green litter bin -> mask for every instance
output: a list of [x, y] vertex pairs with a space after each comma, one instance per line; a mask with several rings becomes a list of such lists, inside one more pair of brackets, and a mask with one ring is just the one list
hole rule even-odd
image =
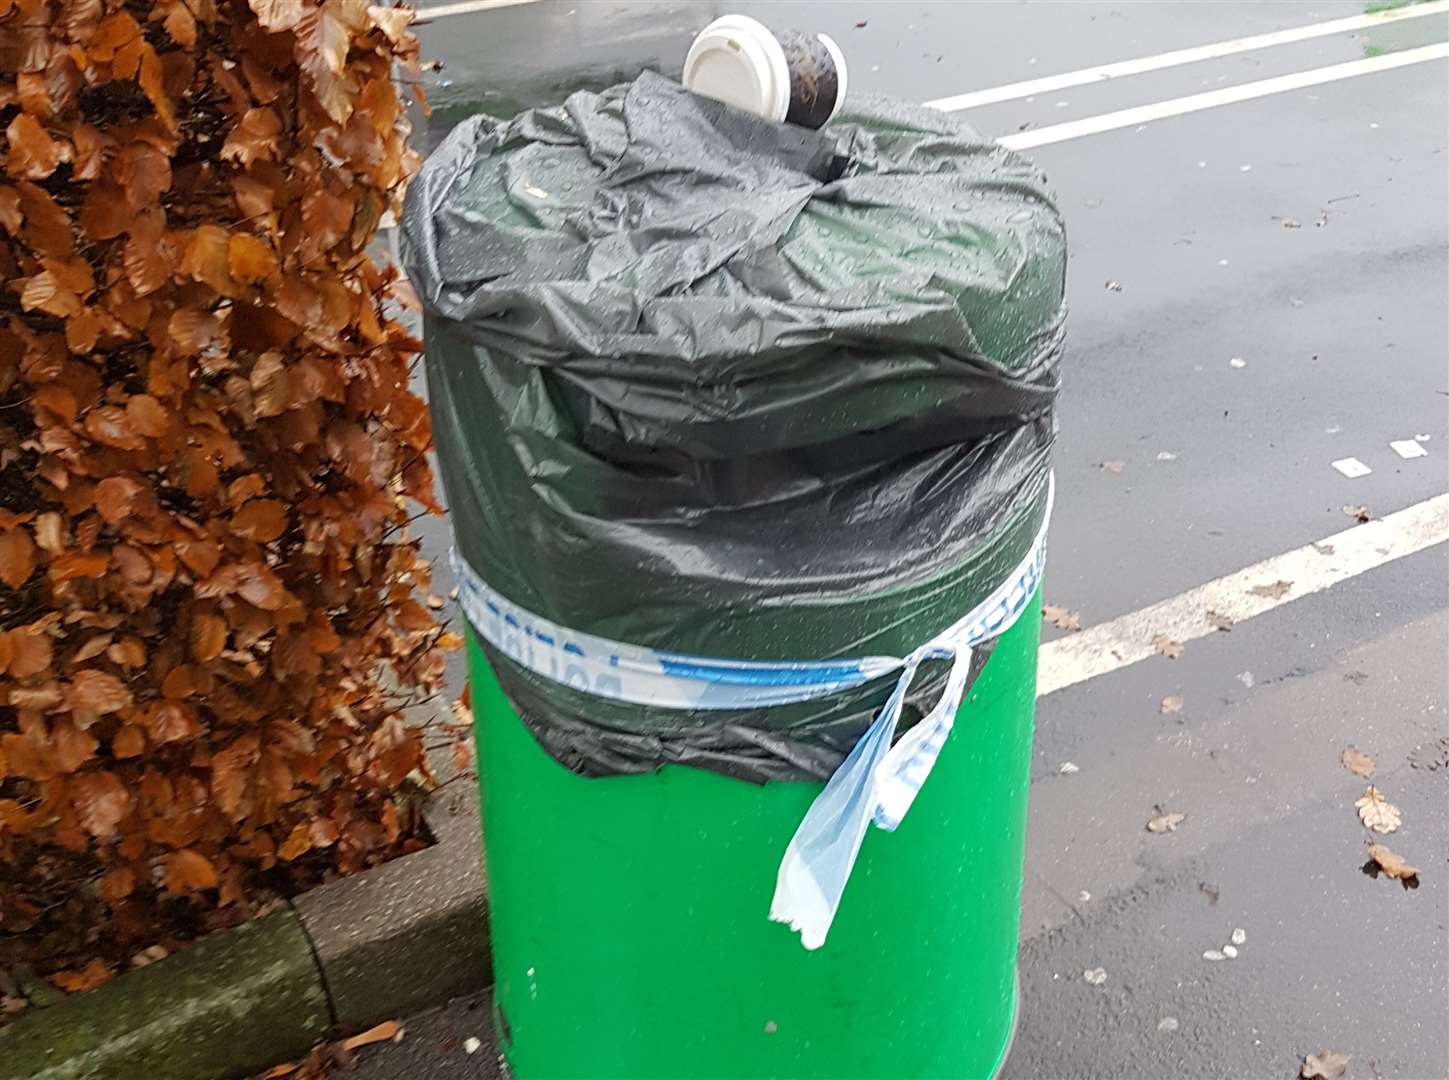
[[1015, 974], [1040, 616], [1039, 588], [1026, 612], [999, 641], [970, 692], [935, 769], [897, 833], [869, 832], [825, 947], [807, 952], [789, 928], [766, 920], [780, 855], [821, 785], [811, 782], [752, 785], [700, 769], [668, 765], [653, 774], [588, 778], [570, 772], [545, 753], [512, 709], [475, 640], [468, 643], [490, 891], [496, 1030], [504, 1057], [519, 1079], [682, 1080], [687, 1077], [962, 1080], [994, 1076], [1014, 1035], [1017, 1011]]
[[454, 564], [467, 623], [489, 883], [499, 1043], [516, 1080], [987, 1078], [1001, 1066], [1016, 1019], [1015, 964], [1055, 395], [1063, 340], [1064, 230], [1036, 168], [938, 112], [860, 97], [822, 131], [806, 131], [738, 112], [648, 73], [630, 84], [502, 121], [477, 116], [451, 133], [411, 184], [403, 219], [405, 264], [424, 307], [430, 412], [455, 535]]

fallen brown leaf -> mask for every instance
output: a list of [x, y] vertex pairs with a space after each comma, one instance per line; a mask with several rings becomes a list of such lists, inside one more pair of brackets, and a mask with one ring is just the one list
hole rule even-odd
[[1164, 833], [1175, 832], [1177, 828], [1186, 818], [1186, 814], [1177, 812], [1167, 813], [1161, 812], [1159, 807], [1159, 813], [1148, 820], [1146, 827], [1150, 833]]
[[113, 979], [113, 974], [104, 962], [95, 958], [85, 968], [74, 971], [61, 972], [51, 976], [50, 980], [54, 985], [68, 993], [79, 993], [94, 989]]
[[1152, 644], [1158, 653], [1171, 659], [1176, 659], [1181, 656], [1183, 648], [1181, 643], [1162, 634], [1153, 636]]
[[1410, 865], [1401, 857], [1382, 844], [1372, 844], [1369, 849], [1369, 856], [1385, 875], [1403, 881], [1416, 878], [1419, 872], [1418, 868]]
[[1315, 542], [1312, 546], [1319, 554], [1326, 555], [1331, 555], [1335, 553], [1335, 548], [1333, 544], [1319, 542]]
[[372, 1028], [343, 1040], [342, 1045], [343, 1049], [350, 1051], [360, 1047], [399, 1039], [403, 1033], [403, 1028], [397, 1021], [389, 1020], [378, 1024]]
[[1060, 605], [1044, 604], [1042, 610], [1042, 616], [1060, 629], [1071, 631], [1081, 631], [1080, 615]]
[[1347, 1055], [1331, 1051], [1320, 1051], [1318, 1055], [1310, 1054], [1306, 1056], [1300, 1075], [1305, 1080], [1337, 1080], [1344, 1075], [1349, 1059]]
[[1400, 809], [1388, 802], [1377, 788], [1371, 785], [1365, 789], [1364, 795], [1355, 802], [1362, 823], [1374, 832], [1385, 834], [1395, 832], [1403, 822]]
[[1213, 610], [1206, 611], [1206, 619], [1217, 630], [1223, 632], [1230, 632], [1234, 624], [1234, 620], [1230, 617]]
[[1359, 523], [1367, 523], [1373, 519], [1373, 515], [1366, 506], [1358, 505], [1344, 505], [1342, 509], [1344, 513], [1353, 518]]
[[1183, 707], [1184, 700], [1182, 695], [1169, 695], [1162, 698], [1160, 705], [1160, 713], [1164, 715], [1180, 713]]
[[1280, 599], [1290, 591], [1292, 582], [1280, 579], [1270, 584], [1253, 586], [1247, 591], [1253, 595], [1273, 599]]
[[1117, 474], [1121, 473], [1124, 467], [1125, 462], [1118, 460], [1104, 461], [1099, 464], [1102, 470]]
[[1348, 770], [1365, 779], [1372, 777], [1375, 771], [1376, 764], [1373, 758], [1365, 753], [1352, 747], [1346, 747], [1341, 754], [1341, 763]]

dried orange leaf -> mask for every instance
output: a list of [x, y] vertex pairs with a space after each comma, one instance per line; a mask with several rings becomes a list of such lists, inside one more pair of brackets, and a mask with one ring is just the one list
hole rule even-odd
[[164, 880], [167, 891], [174, 895], [185, 895], [202, 890], [216, 887], [218, 879], [214, 865], [207, 857], [193, 849], [187, 848], [176, 852], [165, 861]]
[[367, 9], [367, 15], [371, 24], [382, 31], [394, 45], [404, 42], [408, 35], [407, 28], [417, 14], [411, 8], [401, 7], [385, 7], [371, 4]]
[[164, 27], [171, 39], [184, 48], [189, 49], [195, 45], [197, 32], [196, 21], [183, 0], [177, 0], [169, 10], [163, 22]]
[[1166, 715], [1180, 713], [1183, 707], [1184, 699], [1182, 695], [1169, 695], [1162, 698], [1160, 704], [1160, 713]]
[[249, 0], [249, 5], [264, 28], [274, 32], [294, 29], [307, 9], [297, 0]]
[[125, 407], [125, 417], [138, 434], [155, 438], [163, 436], [170, 430], [171, 416], [158, 399], [150, 395], [140, 394], [127, 399]]
[[[232, 161], [244, 168], [259, 160], [275, 160], [278, 140], [282, 130], [282, 123], [276, 112], [270, 108], [254, 108], [247, 111], [239, 124], [234, 127], [225, 142], [220, 153], [220, 159]], [[294, 0], [279, 0], [279, 4], [296, 11], [301, 7]]]
[[0, 535], [0, 580], [13, 589], [17, 589], [29, 579], [36, 566], [35, 545], [26, 527], [20, 526]]
[[7, 170], [13, 178], [44, 179], [54, 172], [62, 159], [62, 150], [67, 148], [53, 140], [39, 121], [27, 113], [23, 112], [15, 116], [6, 130], [9, 148]]
[[134, 890], [136, 881], [134, 872], [127, 866], [122, 866], [106, 874], [100, 881], [98, 888], [103, 899], [110, 903], [115, 904], [131, 895]]
[[276, 275], [278, 267], [277, 259], [270, 246], [256, 236], [238, 232], [230, 237], [228, 249], [229, 270], [232, 278], [247, 285]]
[[293, 828], [286, 840], [278, 849], [277, 857], [285, 861], [291, 861], [306, 853], [312, 847], [310, 826], [306, 824], [299, 824]]
[[229, 631], [225, 620], [218, 616], [209, 614], [196, 615], [192, 623], [191, 638], [191, 651], [194, 658], [203, 663], [211, 661], [221, 654], [226, 645]]
[[84, 969], [60, 972], [51, 976], [50, 980], [55, 986], [68, 993], [79, 993], [95, 989], [113, 979], [113, 973], [100, 959], [93, 959]]
[[110, 673], [94, 669], [88, 669], [75, 672], [67, 696], [68, 705], [77, 716], [95, 717], [120, 711], [129, 707], [133, 701], [133, 695], [121, 680]]
[[1348, 770], [1365, 779], [1371, 778], [1374, 774], [1376, 766], [1374, 759], [1367, 754], [1353, 747], [1346, 747], [1341, 754], [1341, 763]]
[[249, 502], [232, 517], [231, 530], [238, 535], [262, 543], [274, 541], [284, 533], [287, 527], [287, 506], [276, 500], [255, 499]]
[[389, 1020], [378, 1024], [372, 1028], [343, 1040], [342, 1045], [344, 1050], [351, 1051], [368, 1045], [400, 1039], [404, 1029], [397, 1021]]
[[70, 780], [69, 792], [71, 801], [81, 825], [92, 837], [104, 841], [114, 836], [119, 822], [129, 812], [132, 802], [130, 793], [115, 774], [108, 772], [80, 774]]
[[181, 260], [181, 270], [195, 279], [206, 283], [222, 296], [232, 296], [236, 289], [230, 277], [228, 252], [229, 238], [226, 230], [219, 226], [207, 224], [199, 227], [191, 234]]
[[112, 754], [118, 759], [126, 759], [140, 756], [144, 752], [146, 744], [144, 732], [134, 725], [129, 724], [120, 728], [111, 741]]
[[21, 306], [26, 310], [39, 310], [61, 318], [78, 315], [83, 311], [83, 303], [79, 296], [60, 282], [52, 271], [46, 270], [28, 279], [21, 293]]
[[[53, 646], [50, 638], [44, 633], [21, 628], [9, 632], [6, 637], [12, 651], [8, 664], [8, 673], [16, 678], [28, 678], [46, 671], [51, 665], [53, 657]], [[11, 690], [12, 704], [18, 704], [15, 699], [16, 690]]]
[[1417, 877], [1419, 872], [1418, 868], [1410, 865], [1401, 857], [1382, 844], [1374, 844], [1369, 847], [1369, 857], [1386, 876], [1406, 882]]
[[132, 478], [113, 476], [101, 480], [96, 489], [96, 508], [106, 522], [113, 525], [118, 524], [129, 516], [138, 497], [144, 489], [143, 485]]

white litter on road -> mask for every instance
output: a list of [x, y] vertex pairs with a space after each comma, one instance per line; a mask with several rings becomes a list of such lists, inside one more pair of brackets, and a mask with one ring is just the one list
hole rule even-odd
[[1230, 359], [1229, 363], [1232, 368], [1239, 369], [1245, 368], [1247, 363], [1246, 360], [1240, 357], [1234, 357]]
[[1080, 771], [1078, 766], [1071, 762], [1064, 762], [1059, 768], [1059, 773], [1065, 775], [1074, 774]]
[[[1045, 695], [1158, 655], [1154, 640], [1160, 634], [1184, 643], [1218, 633], [1205, 614], [1210, 610], [1226, 616], [1239, 625], [1252, 618], [1406, 556], [1449, 541], [1449, 494], [1443, 494], [1270, 558], [1125, 615], [1043, 645], [1039, 655], [1038, 695]], [[1249, 590], [1281, 581], [1290, 583], [1287, 589]]]
[[1372, 469], [1356, 457], [1349, 457], [1331, 462], [1332, 467], [1347, 478], [1352, 479], [1372, 474]]
[[463, 1048], [465, 1052], [470, 1055], [475, 1054], [481, 1048], [482, 1044], [478, 1038], [474, 1037], [469, 1037], [464, 1041]]
[[1232, 945], [1225, 945], [1222, 951], [1224, 956], [1225, 956], [1229, 959], [1236, 959], [1238, 955], [1238, 951], [1236, 947]]
[[1099, 967], [1099, 968], [1085, 970], [1083, 976], [1085, 981], [1092, 985], [1103, 985], [1107, 979], [1107, 974], [1104, 969]]
[[1221, 961], [1227, 958], [1225, 953], [1219, 950], [1211, 949], [1203, 953], [1203, 959], [1211, 962]]
[[1246, 933], [1244, 929], [1240, 928], [1235, 928], [1231, 934], [1231, 941], [1233, 945], [1238, 946], [1243, 945], [1246, 940]]
[[1389, 444], [1398, 456], [1404, 459], [1410, 459], [1427, 456], [1427, 452], [1416, 439], [1393, 440]]

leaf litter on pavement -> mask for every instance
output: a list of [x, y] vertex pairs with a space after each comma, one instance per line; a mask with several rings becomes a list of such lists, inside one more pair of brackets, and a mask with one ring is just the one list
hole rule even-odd
[[1152, 639], [1152, 644], [1156, 652], [1170, 659], [1176, 659], [1181, 656], [1183, 648], [1182, 643], [1162, 634], [1157, 634]]
[[1320, 1051], [1319, 1054], [1307, 1054], [1299, 1075], [1304, 1080], [1337, 1080], [1344, 1076], [1349, 1060], [1349, 1056], [1333, 1051]]
[[354, 1052], [360, 1048], [383, 1042], [399, 1042], [406, 1032], [398, 1021], [388, 1020], [347, 1038], [315, 1046], [305, 1059], [277, 1066], [262, 1075], [261, 1080], [321, 1080], [335, 1069], [350, 1069], [354, 1063]]
[[1164, 715], [1175, 714], [1180, 713], [1183, 707], [1184, 701], [1183, 695], [1178, 694], [1164, 696], [1161, 700], [1159, 708], [1160, 713]]
[[1050, 604], [1044, 604], [1042, 608], [1042, 617], [1060, 629], [1072, 632], [1081, 631], [1081, 623], [1079, 614], [1062, 606]]
[[1291, 590], [1292, 582], [1280, 579], [1270, 584], [1258, 585], [1249, 588], [1248, 592], [1252, 595], [1272, 599], [1281, 599]]
[[1180, 824], [1186, 819], [1187, 814], [1179, 812], [1167, 812], [1160, 805], [1154, 808], [1156, 812], [1146, 823], [1147, 831], [1157, 834], [1175, 832]]
[[1377, 765], [1371, 756], [1351, 746], [1343, 750], [1341, 756], [1341, 762], [1344, 768], [1364, 779], [1370, 779], [1374, 774]]
[[1221, 632], [1230, 632], [1234, 625], [1234, 620], [1230, 617], [1214, 610], [1208, 610], [1205, 614], [1207, 621], [1217, 630]]
[[1364, 795], [1355, 802], [1360, 819], [1366, 827], [1375, 832], [1385, 834], [1395, 832], [1402, 825], [1402, 815], [1399, 808], [1388, 802], [1380, 791], [1370, 784], [1365, 790]]
[[1407, 861], [1383, 844], [1376, 843], [1369, 846], [1369, 855], [1370, 863], [1387, 876], [1402, 882], [1409, 888], [1417, 884], [1418, 868], [1407, 863]]

